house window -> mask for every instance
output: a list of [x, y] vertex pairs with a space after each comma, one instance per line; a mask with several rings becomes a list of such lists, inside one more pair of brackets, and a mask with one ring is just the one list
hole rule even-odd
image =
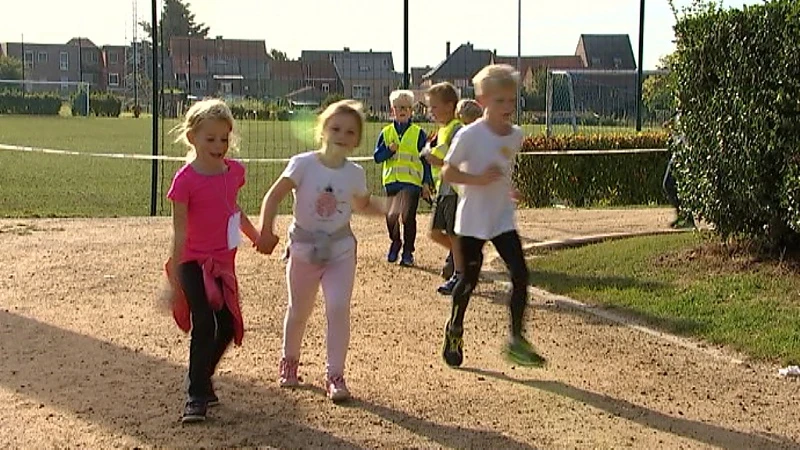
[[203, 79], [198, 79], [200, 80], [194, 80], [194, 88], [198, 90], [205, 91], [207, 88], [207, 80]]
[[59, 59], [60, 66], [60, 70], [65, 71], [69, 70], [69, 54], [66, 52], [60, 52]]
[[359, 71], [362, 72], [369, 72], [370, 70], [370, 66], [366, 65], [363, 65], [359, 66]]
[[387, 84], [387, 86], [384, 86], [383, 92], [384, 92], [383, 96], [389, 96], [390, 94], [390, 88]]
[[622, 64], [622, 59], [617, 57], [615, 57], [613, 61], [614, 61], [614, 67], [617, 69], [621, 68]]
[[109, 73], [108, 78], [108, 82], [109, 86], [119, 86], [119, 74], [117, 73]]
[[598, 66], [602, 63], [601, 62], [600, 58], [594, 57], [592, 59], [591, 57], [591, 62], [592, 66]]
[[31, 51], [25, 51], [24, 58], [24, 63], [26, 68], [32, 68], [34, 64], [34, 53]]
[[231, 94], [233, 89], [232, 88], [232, 82], [222, 82], [221, 85], [221, 90], [223, 94]]
[[353, 94], [353, 98], [358, 99], [367, 99], [371, 97], [371, 86], [361, 85], [354, 85], [352, 90]]
[[[62, 83], [70, 81], [69, 80], [69, 76], [65, 75], [60, 76], [60, 80]], [[67, 90], [69, 87], [69, 85], [67, 84], [61, 84], [60, 86], [62, 90]]]
[[108, 53], [109, 60], [109, 64], [118, 64], [118, 55], [116, 52], [112, 51]]
[[97, 52], [93, 51], [83, 53], [83, 62], [93, 64], [98, 62], [98, 56]]
[[460, 88], [466, 88], [468, 84], [466, 79], [456, 79], [455, 82], [455, 87]]
[[48, 59], [48, 54], [45, 52], [40, 51], [37, 55], [37, 62], [40, 63], [47, 63]]
[[329, 83], [322, 83], [321, 87], [321, 91], [325, 93], [327, 93], [330, 91], [330, 87]]

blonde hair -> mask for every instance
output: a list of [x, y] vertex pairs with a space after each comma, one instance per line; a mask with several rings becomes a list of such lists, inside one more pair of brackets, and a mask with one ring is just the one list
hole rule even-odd
[[393, 107], [399, 101], [403, 100], [407, 101], [409, 105], [413, 106], [415, 98], [414, 93], [409, 90], [396, 90], [391, 93], [389, 97], [390, 103]]
[[472, 81], [475, 89], [475, 93], [478, 97], [490, 90], [498, 88], [517, 88], [520, 80], [519, 72], [515, 68], [510, 65], [504, 64], [493, 64], [485, 67], [474, 76]]
[[315, 136], [318, 143], [322, 144], [324, 136], [324, 130], [331, 118], [340, 114], [348, 114], [356, 119], [358, 126], [358, 141], [356, 146], [360, 146], [362, 140], [365, 120], [362, 103], [354, 100], [346, 99], [331, 104], [318, 116], [315, 131]]
[[454, 86], [448, 82], [440, 82], [430, 87], [426, 93], [429, 98], [434, 97], [444, 103], [451, 104], [453, 105], [453, 111], [455, 111], [456, 106], [459, 101], [459, 95]]
[[483, 113], [483, 109], [479, 103], [472, 99], [463, 99], [458, 102], [456, 110], [456, 115], [464, 124], [468, 124], [476, 120], [481, 117]]
[[204, 121], [211, 120], [217, 120], [226, 122], [230, 128], [229, 141], [229, 150], [236, 150], [238, 142], [238, 137], [235, 132], [235, 121], [231, 111], [224, 101], [214, 98], [208, 98], [197, 102], [192, 105], [186, 113], [182, 122], [173, 128], [169, 133], [177, 133], [175, 143], [182, 143], [188, 147], [188, 151], [186, 157], [186, 161], [190, 162], [195, 158], [196, 154], [194, 147], [188, 139], [188, 133], [197, 130]]

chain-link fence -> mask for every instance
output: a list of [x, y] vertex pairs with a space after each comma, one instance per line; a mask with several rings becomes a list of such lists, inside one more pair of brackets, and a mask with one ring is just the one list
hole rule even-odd
[[[344, 97], [363, 101], [369, 121], [362, 144], [354, 156], [366, 168], [372, 192], [380, 192], [380, 167], [371, 158], [380, 129], [391, 120], [390, 91], [404, 86], [404, 73], [390, 48], [370, 49], [369, 42], [352, 42], [353, 46], [330, 50], [324, 38], [306, 44], [307, 48], [292, 57], [268, 47], [264, 41], [211, 36], [188, 37], [170, 23], [157, 23], [155, 29], [146, 23], [144, 36], [156, 36], [156, 40], [138, 39], [127, 45], [97, 45], [88, 37], [71, 39], [64, 44], [0, 43], [2, 54], [20, 59], [25, 81], [19, 90], [30, 93], [50, 90], [60, 95], [67, 115], [105, 115], [87, 104], [81, 92], [90, 91], [89, 105], [117, 100], [119, 115], [140, 117], [134, 125], [130, 119], [102, 126], [118, 127], [117, 139], [100, 143], [59, 139], [18, 138], [0, 133], [6, 144], [44, 145], [62, 150], [146, 153], [158, 158], [145, 170], [136, 164], [136, 179], [152, 189], [151, 211], [161, 215], [170, 212], [165, 193], [186, 149], [175, 143], [170, 131], [193, 102], [208, 96], [226, 99], [236, 117], [240, 143], [237, 157], [245, 162], [249, 175], [242, 202], [249, 211], [257, 208], [260, 199], [285, 166], [288, 157], [314, 148], [313, 132], [315, 116], [326, 104]], [[635, 131], [639, 103], [638, 92], [639, 75], [632, 40], [627, 34], [599, 35], [575, 35], [575, 52], [551, 56], [505, 54], [472, 42], [442, 42], [441, 59], [423, 67], [409, 66], [409, 87], [416, 95], [414, 120], [429, 132], [436, 127], [428, 119], [424, 93], [431, 85], [444, 81], [452, 83], [464, 98], [474, 97], [472, 78], [481, 68], [494, 62], [518, 66], [521, 74], [520, 124], [529, 135], [583, 133], [626, 133]], [[647, 108], [641, 110], [644, 128], [660, 127], [671, 114], [669, 109]], [[81, 124], [75, 127], [86, 127], [86, 136], [98, 135], [92, 126]], [[127, 213], [128, 207], [109, 211], [110, 215]], [[515, 21], [513, 9], [508, 22]], [[644, 72], [645, 78], [657, 74]]]

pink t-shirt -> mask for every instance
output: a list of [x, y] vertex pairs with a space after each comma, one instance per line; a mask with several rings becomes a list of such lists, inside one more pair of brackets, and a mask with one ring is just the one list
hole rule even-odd
[[182, 253], [181, 262], [192, 261], [211, 256], [236, 253], [228, 250], [228, 226], [229, 218], [238, 211], [237, 198], [239, 190], [245, 183], [245, 168], [240, 162], [226, 159], [227, 171], [217, 175], [204, 175], [199, 173], [188, 163], [176, 172], [167, 196], [171, 201], [188, 205], [188, 219], [185, 246]]

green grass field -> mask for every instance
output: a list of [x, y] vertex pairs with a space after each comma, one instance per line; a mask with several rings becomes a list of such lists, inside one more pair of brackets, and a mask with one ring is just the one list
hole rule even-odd
[[[0, 178], [0, 217], [136, 216], [149, 214], [151, 175], [151, 162], [143, 161], [24, 153], [0, 150], [0, 167], [7, 168]], [[0, 144], [27, 146], [92, 153], [152, 154], [152, 127], [150, 119], [13, 116], [0, 116]], [[232, 156], [244, 158], [285, 158], [313, 148], [313, 122], [242, 121], [237, 125], [240, 138], [239, 152]], [[282, 170], [285, 163], [248, 163], [248, 183], [241, 195], [243, 205], [249, 212], [256, 209], [262, 196]], [[160, 163], [158, 180], [160, 213], [169, 213], [163, 197], [180, 162]], [[160, 125], [159, 135], [163, 144], [162, 154], [180, 157], [186, 149], [173, 143], [175, 137], [168, 133], [178, 120], [164, 120]], [[383, 124], [369, 123], [362, 144], [353, 156], [370, 157]], [[380, 192], [380, 167], [371, 161], [360, 162], [366, 168], [372, 192]], [[544, 133], [542, 125], [524, 125], [528, 134]], [[593, 132], [625, 132], [631, 130], [616, 128], [591, 128]], [[557, 127], [557, 132], [569, 132], [567, 127]], [[424, 128], [430, 131], [433, 125], [425, 123]]]
[[674, 333], [697, 337], [712, 343], [728, 345], [756, 358], [792, 363], [800, 363], [800, 305], [797, 301], [800, 285], [795, 269], [772, 262], [762, 262], [746, 256], [729, 257], [719, 250], [719, 241], [709, 241], [700, 232], [687, 234], [634, 238], [549, 253], [532, 261], [532, 283], [546, 290], [628, 313], [650, 324]]

